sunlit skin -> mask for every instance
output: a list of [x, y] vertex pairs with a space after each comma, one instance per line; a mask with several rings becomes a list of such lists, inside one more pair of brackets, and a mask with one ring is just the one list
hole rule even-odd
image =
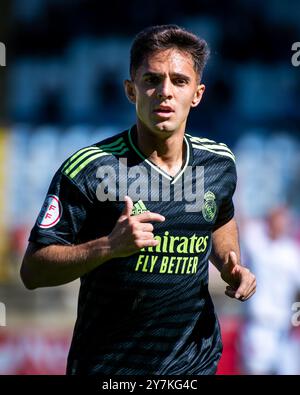
[[199, 76], [195, 70], [193, 60], [189, 53], [174, 49], [156, 52], [147, 57], [136, 71], [133, 81], [125, 80], [125, 86], [126, 94], [131, 102], [135, 104], [137, 117], [137, 143], [141, 151], [150, 159], [159, 166], [163, 168], [171, 175], [175, 175], [181, 168], [185, 153], [183, 140], [187, 119], [191, 108], [196, 106], [200, 103], [205, 87], [199, 80]]

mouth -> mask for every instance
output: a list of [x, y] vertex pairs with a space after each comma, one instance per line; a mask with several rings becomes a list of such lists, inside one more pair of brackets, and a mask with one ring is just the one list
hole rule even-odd
[[173, 112], [174, 114], [174, 109], [172, 107], [166, 106], [159, 106], [153, 110], [154, 113], [161, 117], [168, 117], [172, 115]]

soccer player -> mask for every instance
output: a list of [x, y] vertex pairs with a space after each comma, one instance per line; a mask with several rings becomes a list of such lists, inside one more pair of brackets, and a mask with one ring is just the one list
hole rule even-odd
[[263, 285], [245, 307], [245, 323], [241, 332], [241, 356], [245, 374], [275, 374], [280, 375], [291, 374], [296, 375], [300, 373], [299, 340], [293, 335], [292, 326], [292, 319], [293, 315], [292, 308], [300, 289], [300, 250], [295, 240], [291, 237], [290, 232], [292, 227], [291, 214], [287, 206], [280, 206], [271, 207], [264, 220], [247, 221], [243, 228], [244, 240], [244, 252], [248, 259], [249, 266], [255, 271], [258, 281]]
[[[229, 148], [206, 138], [196, 138], [184, 132], [190, 109], [200, 103], [205, 87], [201, 82], [202, 72], [207, 58], [208, 50], [206, 42], [193, 34], [175, 25], [149, 27], [137, 35], [131, 48], [130, 79], [125, 81], [125, 90], [128, 98], [136, 107], [136, 125], [121, 133], [77, 152], [64, 162], [53, 178], [43, 207], [29, 238], [29, 245], [22, 264], [21, 278], [28, 289], [65, 284], [80, 277], [81, 282], [78, 306], [78, 314], [68, 359], [67, 374], [135, 374], [139, 375], [186, 374], [215, 374], [222, 350], [219, 325], [208, 290], [208, 259], [212, 261], [220, 271], [222, 279], [228, 284], [225, 293], [230, 297], [246, 301], [255, 291], [255, 278], [246, 267], [241, 265], [237, 230], [232, 199], [236, 184], [235, 158]], [[196, 200], [201, 195], [201, 206]]]

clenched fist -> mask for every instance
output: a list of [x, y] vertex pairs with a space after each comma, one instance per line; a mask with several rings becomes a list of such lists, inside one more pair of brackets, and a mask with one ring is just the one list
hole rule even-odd
[[132, 199], [127, 196], [124, 198], [125, 202], [125, 207], [114, 228], [108, 237], [112, 254], [112, 258], [125, 257], [133, 254], [143, 248], [157, 246], [159, 242], [155, 240], [153, 232], [154, 228], [150, 222], [162, 222], [166, 219], [161, 215], [157, 213], [147, 212], [135, 216], [131, 216], [133, 205]]

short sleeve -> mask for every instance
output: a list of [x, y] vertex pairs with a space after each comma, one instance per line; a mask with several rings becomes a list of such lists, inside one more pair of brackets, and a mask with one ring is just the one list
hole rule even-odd
[[76, 244], [79, 231], [82, 227], [87, 217], [88, 210], [91, 203], [81, 190], [67, 177], [59, 170], [53, 178], [39, 215], [30, 234], [29, 241], [46, 245], [55, 244]]
[[214, 229], [215, 230], [230, 221], [234, 216], [234, 209], [233, 196], [236, 188], [237, 178], [236, 168], [235, 163], [231, 160], [227, 160], [227, 165], [223, 177], [222, 176], [223, 182], [223, 196], [219, 208], [218, 212], [218, 216], [215, 224]]

